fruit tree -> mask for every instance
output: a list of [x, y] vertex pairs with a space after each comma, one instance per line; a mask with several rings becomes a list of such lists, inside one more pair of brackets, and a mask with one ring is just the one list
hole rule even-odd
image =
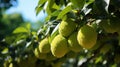
[[39, 0], [38, 4], [36, 7], [36, 15], [37, 15], [42, 11], [47, 14], [47, 16], [44, 23], [40, 28], [38, 31], [35, 31], [31, 30], [31, 26], [28, 24], [23, 27], [24, 26], [21, 26], [17, 28], [13, 31], [12, 35], [5, 38], [0, 42], [8, 45], [3, 48], [2, 48], [0, 56], [4, 62], [2, 62], [4, 67], [17, 67], [47, 67], [97, 67], [116, 67], [120, 66], [120, 14], [120, 4], [119, 6], [120, 1], [118, 0]]

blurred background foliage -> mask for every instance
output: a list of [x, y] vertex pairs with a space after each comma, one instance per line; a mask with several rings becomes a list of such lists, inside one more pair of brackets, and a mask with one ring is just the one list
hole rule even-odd
[[[10, 62], [17, 57], [21, 56], [23, 58], [25, 58], [20, 55], [27, 53], [26, 52], [28, 51], [31, 52], [30, 55], [32, 52], [28, 50], [25, 52], [23, 49], [25, 49], [26, 43], [30, 41], [32, 39], [32, 35], [31, 31], [37, 31], [43, 23], [39, 21], [35, 22], [37, 23], [33, 23], [30, 21], [25, 21], [22, 15], [19, 13], [6, 14], [5, 11], [12, 7], [18, 6], [18, 1], [16, 0], [0, 0], [0, 67], [3, 67], [4, 61], [11, 59], [11, 57], [14, 59], [10, 60]], [[16, 55], [16, 51], [17, 49], [17, 53]], [[35, 34], [35, 32], [32, 33]], [[22, 52], [24, 53], [21, 53]]]

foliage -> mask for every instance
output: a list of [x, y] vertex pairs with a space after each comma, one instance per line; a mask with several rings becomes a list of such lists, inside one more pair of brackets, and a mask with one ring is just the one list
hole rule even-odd
[[[6, 36], [3, 41], [0, 42], [0, 63], [3, 63], [8, 62], [9, 64], [12, 63], [16, 62], [18, 63], [15, 63], [19, 65], [20, 61], [26, 61], [22, 64], [34, 64], [38, 67], [39, 65], [45, 67], [60, 67], [61, 64], [64, 67], [89, 67], [87, 66], [94, 67], [118, 67], [120, 64], [120, 49], [120, 26], [119, 28], [120, 22], [120, 4], [119, 6], [120, 1], [118, 0], [39, 0], [38, 4], [36, 8], [36, 15], [40, 13], [39, 12], [43, 10], [47, 15], [46, 19], [44, 23], [37, 32], [31, 30], [31, 28], [30, 24], [27, 24], [16, 28], [10, 36]], [[37, 54], [41, 55], [44, 55], [45, 58], [40, 59], [40, 57], [39, 56], [35, 57], [34, 53], [36, 48], [37, 49], [38, 49], [39, 43], [42, 40], [47, 37], [49, 39], [49, 43], [55, 43], [52, 41], [55, 41], [57, 35], [61, 36], [61, 33], [59, 33], [59, 27], [61, 23], [61, 22], [66, 21], [67, 23], [65, 24], [69, 23], [68, 19], [71, 19], [74, 23], [78, 24], [77, 25], [72, 32], [68, 33], [71, 34], [63, 39], [68, 40], [69, 36], [73, 33], [76, 32], [80, 29], [85, 25], [89, 25], [92, 29], [94, 29], [97, 34], [97, 37], [96, 44], [92, 47], [89, 48], [91, 49], [87, 49], [81, 46], [83, 49], [79, 52], [75, 52], [68, 49], [68, 52], [64, 52], [64, 56], [58, 58], [58, 57], [53, 56], [53, 52], [46, 53], [42, 54], [42, 53], [39, 54], [38, 50], [37, 50]], [[86, 30], [85, 31], [86, 36], [88, 34], [93, 35], [89, 32], [88, 31], [90, 30]], [[35, 61], [33, 63], [29, 63], [31, 62], [30, 58], [31, 59]], [[72, 25], [67, 27], [71, 27], [70, 29], [72, 29]], [[63, 50], [61, 48], [61, 51], [59, 50], [61, 52], [65, 51]], [[63, 33], [65, 33], [70, 30], [68, 30]], [[60, 42], [59, 45], [61, 45]], [[59, 46], [56, 47], [59, 48]], [[89, 40], [90, 42], [90, 37]], [[52, 46], [50, 47], [53, 48]]]

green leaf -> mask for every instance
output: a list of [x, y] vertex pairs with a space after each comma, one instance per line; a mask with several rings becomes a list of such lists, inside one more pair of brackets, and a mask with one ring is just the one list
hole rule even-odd
[[29, 22], [27, 25], [26, 23], [26, 27], [29, 31], [31, 28], [31, 24]]
[[28, 37], [28, 34], [23, 33], [19, 33], [17, 34], [13, 34], [5, 37], [5, 42], [9, 44], [12, 44], [20, 40], [25, 39]]
[[12, 36], [14, 35], [9, 35], [11, 36], [6, 36], [5, 38], [5, 42], [9, 44], [13, 43], [15, 41], [16, 37], [16, 35]]
[[39, 12], [43, 9], [44, 5], [44, 3], [48, 0], [39, 0], [37, 7], [35, 8], [36, 12], [36, 14], [37, 16]]
[[54, 3], [53, 7], [52, 8], [59, 10], [60, 8], [60, 6], [59, 6]]
[[4, 48], [1, 53], [4, 54], [8, 53], [8, 48]]
[[39, 0], [38, 5], [44, 4], [47, 0]]
[[39, 13], [43, 8], [44, 7], [38, 6], [34, 9], [36, 10], [36, 15], [40, 14]]
[[28, 30], [26, 28], [22, 27], [20, 27], [16, 28], [13, 32], [14, 33], [28, 33]]
[[53, 16], [59, 16], [57, 15], [61, 12], [59, 11], [55, 11], [50, 15]]
[[88, 0], [86, 4], [90, 4], [94, 2], [96, 0]]
[[96, 64], [102, 61], [102, 57], [100, 56], [101, 57], [97, 57], [95, 61]]
[[80, 11], [83, 7], [85, 3], [85, 0], [70, 0], [74, 7], [79, 8]]
[[51, 17], [58, 16], [58, 15], [60, 12], [61, 11], [57, 10], [55, 11], [51, 14], [46, 17], [45, 20], [45, 21], [49, 21]]
[[50, 38], [49, 36], [49, 43], [51, 43], [55, 36], [59, 33], [57, 29], [51, 36]]
[[95, 3], [98, 9], [103, 12], [105, 13], [106, 11], [108, 14], [108, 9], [110, 1], [111, 0], [95, 0]]
[[46, 10], [48, 15], [52, 13], [52, 8], [54, 4], [54, 0], [49, 0], [45, 3], [48, 3], [47, 6]]
[[72, 8], [70, 4], [69, 6], [65, 7], [59, 14], [57, 18], [58, 19], [64, 18], [62, 17], [73, 9]]
[[54, 29], [52, 32], [51, 37], [49, 37], [49, 42], [51, 43], [54, 38], [59, 32], [58, 33], [59, 23]]

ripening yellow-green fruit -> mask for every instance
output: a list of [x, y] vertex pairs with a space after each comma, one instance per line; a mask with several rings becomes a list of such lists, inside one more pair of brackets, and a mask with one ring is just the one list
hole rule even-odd
[[35, 48], [34, 52], [35, 56], [39, 59], [45, 59], [46, 57], [46, 53], [40, 53], [39, 49], [37, 48]]
[[102, 20], [100, 23], [100, 25], [107, 33], [111, 33], [118, 32], [119, 28], [120, 30], [119, 24], [120, 24], [117, 20], [116, 22], [117, 18], [115, 21], [115, 18], [111, 19]]
[[68, 39], [68, 41], [69, 45], [68, 43], [70, 50], [71, 50], [75, 52], [79, 52], [83, 49], [82, 48], [79, 44], [77, 40], [77, 33], [79, 32], [74, 32]]
[[104, 46], [100, 49], [100, 53], [106, 54], [112, 47], [112, 45], [110, 44], [104, 44]]
[[40, 53], [46, 53], [50, 52], [50, 46], [48, 38], [43, 39], [39, 44], [39, 47]]
[[81, 27], [78, 32], [77, 38], [78, 42], [83, 48], [90, 49], [96, 44], [97, 38], [97, 34], [95, 30], [95, 29], [88, 25], [85, 25]]
[[60, 24], [59, 28], [59, 32], [62, 36], [67, 37], [76, 29], [77, 24], [70, 19], [66, 19], [68, 20], [63, 20]]
[[64, 56], [68, 51], [68, 43], [66, 39], [61, 35], [57, 35], [53, 40], [51, 44], [51, 51], [54, 56], [58, 58], [60, 58]]
[[51, 54], [53, 53], [48, 53], [45, 60], [48, 61], [52, 61], [58, 59], [56, 57]]
[[97, 41], [95, 45], [91, 48], [91, 50], [95, 50], [99, 48], [101, 45], [101, 41]]

